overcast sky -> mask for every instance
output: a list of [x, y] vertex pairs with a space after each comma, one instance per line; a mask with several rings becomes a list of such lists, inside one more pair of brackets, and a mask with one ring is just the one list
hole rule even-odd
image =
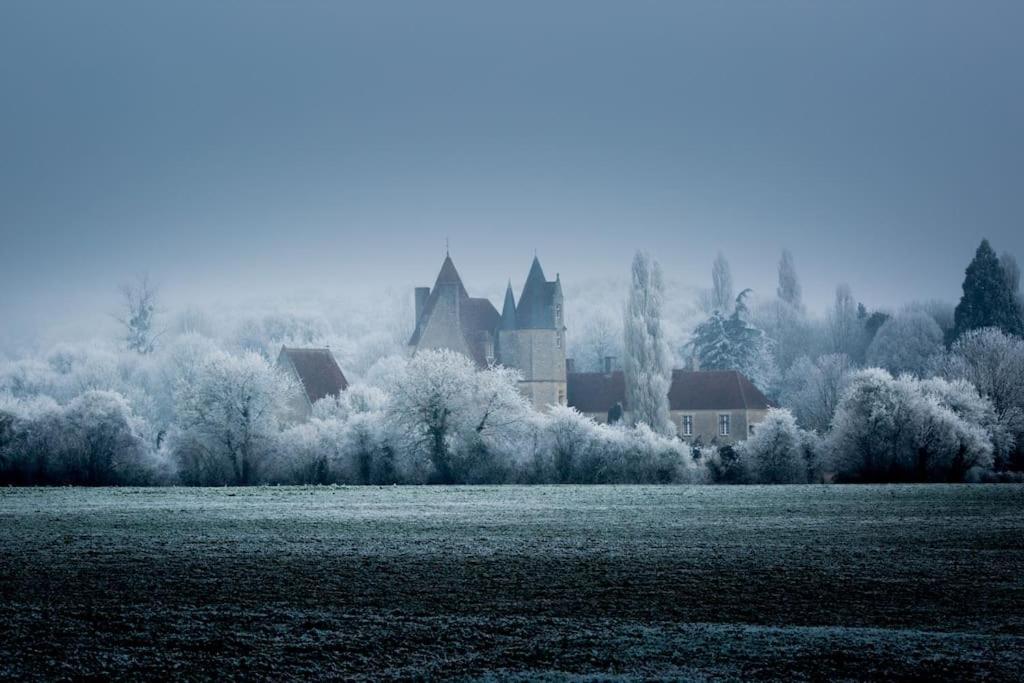
[[172, 303], [316, 288], [332, 294], [352, 283], [431, 284], [449, 237], [453, 255], [468, 284], [490, 289], [508, 277], [521, 284], [536, 248], [547, 270], [567, 280], [625, 274], [634, 249], [652, 249], [675, 281], [706, 282], [717, 249], [731, 260], [737, 285], [773, 292], [777, 255], [784, 245], [793, 250], [809, 304], [823, 308], [838, 281], [849, 281], [857, 298], [877, 307], [920, 298], [956, 299], [965, 265], [981, 237], [1024, 258], [1024, 2], [979, 2], [565, 2], [186, 2], [4, 0], [0, 5], [0, 285], [5, 325], [26, 325], [70, 311], [109, 309], [117, 282], [149, 270]]

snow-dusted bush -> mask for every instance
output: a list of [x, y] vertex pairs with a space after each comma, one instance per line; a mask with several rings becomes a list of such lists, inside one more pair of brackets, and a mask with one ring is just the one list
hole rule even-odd
[[540, 432], [539, 457], [543, 464], [539, 469], [545, 481], [564, 483], [655, 483], [698, 481], [702, 476], [694, 463], [689, 448], [679, 440], [659, 435], [642, 423], [635, 428], [599, 424], [569, 407], [554, 407], [543, 419]]
[[809, 461], [809, 456], [813, 456], [814, 449], [806, 434], [799, 429], [792, 414], [786, 409], [770, 409], [764, 420], [755, 427], [753, 435], [738, 445], [736, 449], [750, 478], [756, 483], [771, 484], [807, 483], [809, 471], [814, 471], [813, 460]]
[[909, 310], [888, 319], [878, 331], [867, 350], [867, 364], [883, 368], [896, 375], [908, 373], [918, 377], [923, 376], [935, 357], [943, 351], [944, 335], [942, 330], [931, 315], [919, 310]]
[[13, 399], [7, 398], [0, 407], [0, 480], [5, 483], [99, 485], [123, 485], [161, 483], [169, 477], [169, 471], [147, 446], [142, 434], [142, 421], [135, 416], [124, 397], [114, 392], [89, 390], [61, 407], [51, 400], [29, 400], [16, 407]]
[[833, 456], [837, 478], [850, 481], [962, 481], [972, 468], [984, 469], [992, 466], [993, 435], [984, 399], [965, 383], [953, 386], [943, 380], [936, 379], [923, 382], [908, 376], [894, 378], [883, 369], [870, 369], [855, 374], [835, 416], [833, 429], [828, 438], [828, 447]]

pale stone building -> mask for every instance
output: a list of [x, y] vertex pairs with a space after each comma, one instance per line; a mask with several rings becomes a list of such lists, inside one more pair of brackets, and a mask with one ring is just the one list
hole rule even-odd
[[[763, 420], [770, 406], [764, 395], [740, 372], [731, 370], [721, 371], [696, 371], [674, 370], [668, 396], [670, 415], [680, 437], [687, 442], [699, 441], [706, 445], [734, 443], [746, 439], [757, 424]], [[626, 400], [625, 381], [623, 371], [569, 373], [567, 386], [568, 405], [600, 422], [606, 422], [610, 411], [617, 405], [621, 406], [628, 420], [629, 408]]]
[[451, 349], [465, 354], [481, 368], [496, 364], [517, 369], [523, 374], [520, 389], [538, 411], [554, 404], [565, 405], [567, 400], [564, 311], [560, 278], [547, 282], [538, 258], [534, 258], [517, 305], [510, 282], [507, 288], [501, 315], [488, 299], [469, 297], [450, 255], [446, 255], [433, 288], [421, 287], [415, 289], [415, 329], [409, 343], [412, 353], [424, 349]]

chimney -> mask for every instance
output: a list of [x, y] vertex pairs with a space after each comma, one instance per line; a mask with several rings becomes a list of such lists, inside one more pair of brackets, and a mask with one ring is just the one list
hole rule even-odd
[[417, 287], [415, 290], [415, 324], [418, 329], [430, 292], [430, 287]]
[[566, 358], [566, 374], [573, 374], [575, 371], [575, 363], [573, 358]]
[[604, 356], [604, 372], [609, 375], [612, 371], [613, 364], [615, 357], [613, 356]]

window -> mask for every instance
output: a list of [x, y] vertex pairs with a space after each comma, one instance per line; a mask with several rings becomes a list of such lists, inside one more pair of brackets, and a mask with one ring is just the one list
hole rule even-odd
[[682, 431], [684, 436], [692, 436], [693, 432], [693, 415], [684, 415], [682, 419]]
[[728, 436], [730, 433], [730, 414], [720, 414], [718, 422], [719, 424], [719, 436]]
[[752, 424], [748, 426], [748, 435], [751, 436], [754, 434], [754, 430], [755, 426]]

